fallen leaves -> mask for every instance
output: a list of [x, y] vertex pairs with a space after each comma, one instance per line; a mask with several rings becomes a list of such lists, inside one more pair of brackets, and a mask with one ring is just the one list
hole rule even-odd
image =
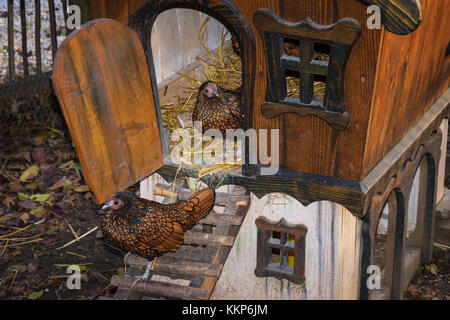
[[23, 172], [19, 179], [22, 182], [26, 182], [35, 178], [38, 176], [40, 169], [38, 165], [33, 165]]
[[27, 298], [31, 300], [35, 300], [39, 298], [43, 295], [44, 291], [45, 290], [39, 290], [41, 291], [36, 291], [29, 294]]

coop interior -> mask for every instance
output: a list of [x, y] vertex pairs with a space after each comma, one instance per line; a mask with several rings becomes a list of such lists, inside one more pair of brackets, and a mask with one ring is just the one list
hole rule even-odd
[[[193, 139], [194, 127], [192, 115], [200, 85], [207, 80], [216, 82], [220, 87], [230, 90], [240, 90], [244, 76], [242, 67], [241, 52], [247, 48], [241, 48], [237, 37], [220, 22], [208, 15], [193, 9], [169, 9], [159, 14], [152, 29], [151, 38], [153, 61], [158, 90], [159, 106], [161, 113], [163, 128], [161, 134], [165, 164], [179, 166], [187, 167], [197, 169], [203, 173], [216, 174], [240, 174], [242, 167], [242, 148], [238, 141], [234, 141], [232, 146], [224, 146], [233, 148], [235, 161], [230, 163], [218, 158], [216, 162], [207, 164], [194, 164], [193, 160], [199, 152], [211, 152], [212, 156], [216, 155], [217, 148], [222, 148], [226, 142], [219, 138], [215, 137], [200, 144]], [[283, 71], [284, 87], [286, 91], [287, 101], [297, 102], [303, 100], [300, 96], [302, 82], [298, 71], [290, 70], [287, 66]], [[281, 39], [283, 55], [287, 57], [300, 58], [300, 38], [291, 37]], [[316, 42], [314, 48], [313, 61], [317, 64], [327, 65], [330, 58], [331, 44]], [[314, 78], [314, 99], [317, 103], [318, 107], [322, 106], [326, 91], [327, 76], [316, 74]], [[173, 134], [178, 129], [188, 129], [191, 134], [190, 141]], [[185, 150], [191, 150], [189, 156], [176, 150], [178, 158], [174, 161], [174, 147], [185, 145]]]

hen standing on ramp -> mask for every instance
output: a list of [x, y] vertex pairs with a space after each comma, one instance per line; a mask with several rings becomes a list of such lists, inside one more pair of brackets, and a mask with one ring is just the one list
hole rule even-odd
[[[170, 251], [174, 252], [182, 245], [185, 232], [194, 226], [197, 222], [208, 214], [214, 206], [215, 196], [214, 189], [209, 188], [197, 192], [188, 200], [166, 205], [140, 198], [130, 192], [119, 192], [114, 194], [102, 207], [101, 229], [106, 239], [113, 242], [119, 247], [146, 258], [154, 258]], [[150, 263], [142, 279], [146, 279], [151, 265]]]

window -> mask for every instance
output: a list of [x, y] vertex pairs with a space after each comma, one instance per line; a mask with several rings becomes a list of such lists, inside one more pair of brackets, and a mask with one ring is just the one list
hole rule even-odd
[[[345, 65], [353, 45], [360, 33], [360, 24], [352, 18], [343, 19], [334, 24], [325, 26], [316, 24], [308, 18], [299, 23], [292, 23], [283, 20], [267, 9], [259, 9], [254, 16], [254, 23], [260, 32], [265, 47], [267, 64], [267, 77], [266, 100], [261, 107], [262, 114], [269, 118], [276, 117], [284, 113], [295, 113], [301, 116], [315, 115], [326, 121], [336, 130], [342, 130], [346, 128], [350, 121], [343, 99], [343, 74]], [[292, 87], [293, 82], [298, 90], [287, 89]]]
[[255, 222], [258, 230], [257, 241], [257, 265], [254, 273], [259, 277], [274, 277], [278, 279], [286, 279], [298, 284], [302, 284], [305, 280], [305, 244], [307, 229], [303, 224], [292, 225], [287, 223], [283, 218], [278, 223], [270, 221], [266, 218], [261, 216]]

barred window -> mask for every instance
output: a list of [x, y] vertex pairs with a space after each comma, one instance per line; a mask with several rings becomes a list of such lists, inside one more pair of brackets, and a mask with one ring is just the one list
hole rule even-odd
[[297, 284], [302, 284], [305, 280], [305, 245], [307, 227], [302, 224], [297, 224], [293, 225], [288, 223], [283, 219], [278, 222], [273, 222], [262, 216], [255, 221], [258, 230], [257, 241], [257, 265], [255, 270], [255, 274], [260, 277], [274, 277], [278, 279], [287, 279]]

